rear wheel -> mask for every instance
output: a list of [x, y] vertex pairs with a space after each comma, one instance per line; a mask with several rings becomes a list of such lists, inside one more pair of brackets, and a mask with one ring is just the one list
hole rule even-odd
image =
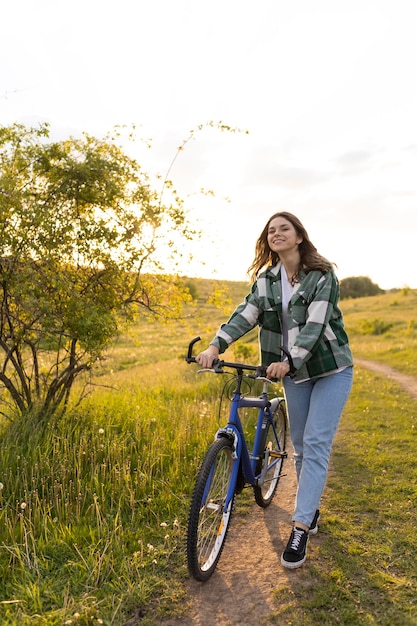
[[214, 442], [209, 449], [203, 461], [197, 476], [192, 498], [189, 515], [187, 538], [187, 559], [189, 572], [196, 580], [205, 581], [213, 574], [224, 546], [231, 517], [235, 496], [234, 494], [225, 510], [225, 505], [231, 479], [234, 460], [233, 455], [233, 441], [228, 438], [221, 438]]
[[271, 401], [272, 422], [268, 417], [264, 417], [264, 434], [260, 445], [261, 455], [256, 468], [256, 474], [264, 477], [260, 479], [260, 484], [254, 486], [254, 493], [255, 499], [258, 505], [265, 508], [270, 504], [275, 494], [282, 471], [283, 462], [286, 455], [285, 447], [286, 443], [286, 428], [287, 422], [284, 402], [278, 398]]

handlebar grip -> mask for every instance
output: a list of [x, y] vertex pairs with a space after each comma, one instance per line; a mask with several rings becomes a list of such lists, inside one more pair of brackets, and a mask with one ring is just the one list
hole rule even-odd
[[197, 336], [189, 343], [187, 356], [186, 358], [186, 362], [189, 363], [194, 363], [196, 362], [195, 357], [192, 356], [192, 353], [194, 344], [201, 340], [201, 336]]
[[290, 368], [288, 375], [292, 378], [295, 376], [295, 370], [293, 360], [291, 355], [288, 350], [286, 350], [283, 346], [279, 346], [279, 348], [283, 354], [287, 357]]

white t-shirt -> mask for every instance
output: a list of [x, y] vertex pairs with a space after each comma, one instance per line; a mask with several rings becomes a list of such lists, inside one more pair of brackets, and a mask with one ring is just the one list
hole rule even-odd
[[288, 325], [287, 318], [288, 304], [294, 292], [294, 288], [288, 279], [287, 274], [283, 265], [281, 267], [281, 275], [282, 297], [282, 319], [283, 341], [283, 345], [285, 349], [288, 349]]

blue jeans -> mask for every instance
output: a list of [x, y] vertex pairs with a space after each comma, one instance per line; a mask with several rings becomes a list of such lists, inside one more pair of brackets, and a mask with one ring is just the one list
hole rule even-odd
[[323, 377], [296, 384], [291, 378], [285, 377], [283, 381], [290, 427], [291, 438], [294, 448], [294, 458], [298, 484], [293, 520], [309, 526], [319, 505], [327, 478], [328, 466], [332, 445], [343, 409], [349, 396], [353, 380], [353, 367], [348, 367], [340, 372]]

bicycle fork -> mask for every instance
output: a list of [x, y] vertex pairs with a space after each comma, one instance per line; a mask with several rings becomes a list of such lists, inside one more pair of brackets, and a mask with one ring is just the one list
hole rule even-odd
[[230, 478], [226, 497], [223, 503], [223, 512], [226, 513], [233, 504], [236, 491], [236, 487], [238, 479], [240, 465], [242, 454], [242, 446], [244, 444], [237, 430], [234, 426], [229, 425], [218, 430], [215, 437], [215, 440], [222, 437], [226, 437], [233, 441], [232, 452], [231, 458], [233, 462], [232, 472]]

